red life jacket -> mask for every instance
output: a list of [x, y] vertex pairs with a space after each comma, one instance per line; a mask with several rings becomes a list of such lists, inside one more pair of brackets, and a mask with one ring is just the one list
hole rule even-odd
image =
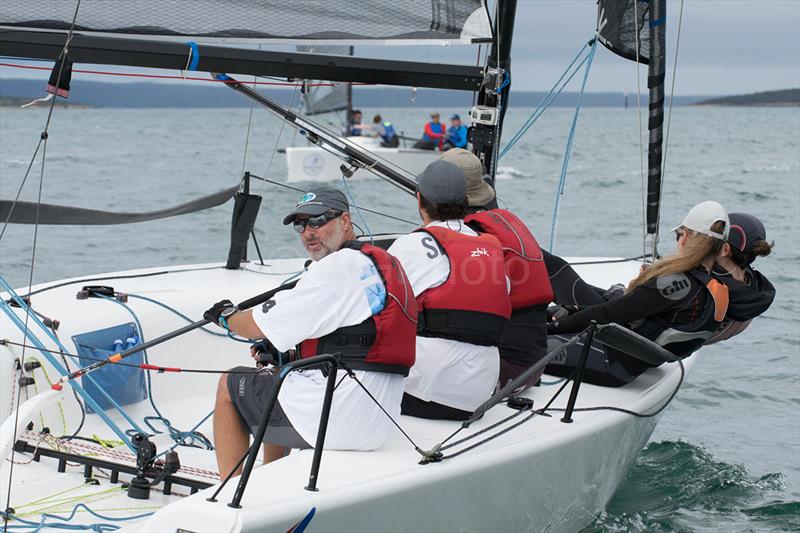
[[523, 309], [535, 305], [546, 305], [553, 301], [553, 293], [548, 273], [543, 260], [543, 254], [537, 241], [525, 225], [516, 215], [505, 209], [493, 209], [469, 215], [464, 221], [480, 233], [487, 233], [496, 237], [502, 245], [505, 261], [506, 272], [511, 284], [510, 298], [513, 310]]
[[410, 284], [398, 260], [381, 248], [359, 241], [348, 241], [342, 247], [357, 250], [369, 257], [375, 266], [382, 280], [386, 292], [384, 309], [358, 325], [342, 327], [320, 338], [305, 340], [299, 346], [300, 357], [305, 358], [322, 353], [341, 353], [343, 361], [352, 369], [401, 374], [405, 376], [415, 361], [417, 303]]
[[417, 332], [418, 336], [445, 338], [479, 345], [498, 346], [506, 323], [512, 311], [507, 289], [502, 249], [497, 239], [490, 235], [469, 236], [447, 228], [434, 226], [415, 230], [431, 234], [449, 260], [450, 266], [450, 275], [442, 285], [425, 290], [417, 299], [420, 310]]

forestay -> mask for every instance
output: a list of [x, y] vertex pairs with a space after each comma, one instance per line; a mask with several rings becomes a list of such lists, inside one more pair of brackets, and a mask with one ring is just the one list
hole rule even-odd
[[[212, 41], [288, 42], [331, 41], [365, 44], [378, 42], [386, 44], [421, 43], [469, 44], [491, 39], [491, 30], [485, 0], [341, 0], [322, 2], [315, 0], [163, 0], [157, 2], [111, 2], [103, 0], [81, 0], [74, 30], [84, 33], [114, 34], [127, 37], [165, 38], [170, 40], [203, 42]], [[69, 29], [75, 13], [76, 1], [56, 0], [4, 0], [0, 4], [0, 26], [30, 29], [65, 31]]]

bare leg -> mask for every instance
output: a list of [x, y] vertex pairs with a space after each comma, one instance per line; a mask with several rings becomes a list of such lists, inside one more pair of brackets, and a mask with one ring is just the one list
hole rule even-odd
[[[215, 450], [220, 477], [224, 479], [244, 454], [250, 443], [250, 437], [243, 426], [239, 415], [231, 401], [227, 385], [227, 374], [223, 374], [219, 380], [218, 385], [213, 423], [213, 428], [215, 439]], [[236, 475], [241, 474], [241, 465], [237, 470]]]
[[263, 463], [265, 464], [282, 458], [287, 455], [289, 450], [286, 448], [265, 442], [263, 445]]

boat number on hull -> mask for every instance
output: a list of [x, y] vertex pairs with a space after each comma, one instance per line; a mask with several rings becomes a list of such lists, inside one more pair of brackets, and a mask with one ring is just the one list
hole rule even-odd
[[321, 173], [324, 167], [324, 162], [323, 157], [317, 154], [312, 154], [305, 157], [303, 163], [303, 168], [305, 173], [310, 176], [315, 176]]

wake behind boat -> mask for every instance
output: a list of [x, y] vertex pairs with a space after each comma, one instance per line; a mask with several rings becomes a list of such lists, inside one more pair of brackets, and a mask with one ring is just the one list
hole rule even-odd
[[[227, 265], [188, 265], [100, 275], [15, 290], [2, 279], [0, 380], [13, 388], [2, 395], [3, 441], [14, 448], [3, 469], [6, 525], [34, 530], [71, 526], [102, 531], [126, 525], [130, 530], [205, 531], [545, 530], [572, 531], [588, 523], [604, 508], [652, 432], [660, 414], [677, 391], [693, 358], [652, 368], [624, 387], [606, 388], [581, 383], [579, 372], [570, 381], [545, 378], [541, 386], [514, 393], [502, 389], [466, 423], [398, 417], [390, 442], [375, 452], [323, 451], [321, 444], [252, 470], [259, 446], [252, 447], [244, 473], [220, 485], [210, 429], [214, 388], [222, 368], [250, 363], [246, 345], [196, 319], [214, 297], [254, 298], [251, 288], [279, 287], [303, 272], [304, 259], [247, 262], [245, 253], [262, 198], [250, 194], [248, 172], [240, 187], [168, 209], [138, 214], [105, 212], [36, 203], [4, 202], [4, 215], [11, 223], [126, 223], [191, 212], [236, 197]], [[325, 154], [335, 154], [348, 173], [373, 174], [411, 195], [416, 188], [412, 161], [398, 161], [340, 135], [252, 90], [233, 76], [240, 74], [458, 89], [479, 92], [469, 140], [491, 177], [497, 172], [501, 128], [510, 90], [510, 49], [516, 1], [499, 0], [493, 20], [481, 0], [435, 3], [432, 15], [428, 1], [400, 8], [383, 0], [360, 1], [358, 9], [393, 16], [393, 28], [353, 27], [350, 15], [317, 12], [319, 6], [307, 0], [293, 3], [320, 18], [297, 21], [296, 12], [215, 5], [213, 16], [173, 24], [168, 15], [184, 11], [167, 0], [157, 14], [131, 4], [119, 9], [112, 29], [88, 6], [47, 5], [48, 14], [24, 2], [3, 2], [0, 24], [11, 29], [0, 35], [0, 54], [57, 60], [50, 89], [63, 96], [73, 61], [203, 71], [279, 116]], [[272, 42], [353, 41], [491, 45], [486, 66], [442, 65], [211, 46], [204, 40], [217, 37]], [[574, 261], [587, 281], [602, 286], [631, 279], [642, 264], [635, 259], [596, 259]], [[660, 183], [660, 121], [654, 119], [650, 183], [648, 234], [656, 256]], [[638, 357], [659, 359], [664, 349], [610, 327], [592, 329], [599, 342], [624, 341]], [[609, 13], [636, 14], [637, 2], [600, 2], [599, 32], [632, 18]], [[653, 56], [651, 77], [662, 80], [652, 88], [654, 101], [663, 105], [663, 56]], [[350, 379], [345, 362], [334, 354], [319, 354], [332, 376]], [[652, 51], [663, 52], [663, 17], [655, 16], [650, 31]], [[621, 43], [601, 34], [591, 42], [588, 68], [599, 38], [612, 49]], [[131, 39], [130, 28], [147, 28], [146, 34]], [[205, 23], [219, 18], [220, 27], [210, 33]], [[658, 15], [664, 4], [654, 0], [649, 7]], [[283, 366], [282, 375], [296, 368], [299, 361]], [[647, 28], [647, 17], [631, 19]], [[62, 393], [41, 393], [49, 387]]]

